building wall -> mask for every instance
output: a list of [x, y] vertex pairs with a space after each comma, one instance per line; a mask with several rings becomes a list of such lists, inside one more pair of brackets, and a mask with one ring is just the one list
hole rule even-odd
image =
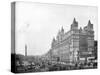
[[68, 32], [64, 32], [63, 26], [61, 30], [61, 31], [58, 32], [56, 39], [54, 38], [52, 42], [52, 46], [50, 52], [51, 50], [51, 57], [54, 58], [52, 57], [57, 58], [59, 58], [59, 61], [73, 62], [77, 62], [81, 61], [80, 58], [85, 58], [83, 59], [87, 60], [87, 58], [93, 56], [93, 53], [92, 53], [94, 49], [94, 37], [93, 24], [91, 24], [90, 20], [88, 24], [84, 29], [79, 28], [81, 29], [78, 29], [78, 23], [75, 19], [74, 17], [73, 24], [72, 22], [71, 27], [69, 31]]

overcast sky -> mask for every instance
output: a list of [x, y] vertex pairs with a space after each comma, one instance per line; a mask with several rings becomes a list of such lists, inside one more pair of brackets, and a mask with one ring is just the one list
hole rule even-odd
[[90, 20], [94, 27], [95, 35], [95, 39], [97, 39], [97, 7], [82, 6], [68, 5], [49, 4], [45, 4], [26, 2], [17, 2], [16, 5], [16, 53], [19, 53], [24, 54], [25, 44], [27, 44], [28, 50], [28, 55], [40, 55], [45, 53], [50, 49], [51, 45], [51, 43], [54, 36], [55, 38], [57, 34], [59, 29], [63, 26], [66, 33], [69, 30], [74, 18], [75, 17], [78, 22], [79, 26], [78, 24], [79, 27], [83, 27], [87, 25], [88, 24], [88, 20]]

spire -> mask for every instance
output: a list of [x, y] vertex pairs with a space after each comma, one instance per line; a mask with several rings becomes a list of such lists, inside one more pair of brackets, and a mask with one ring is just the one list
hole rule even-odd
[[76, 29], [78, 29], [78, 23], [74, 17], [73, 23], [71, 25], [71, 30]]
[[62, 32], [64, 32], [63, 25], [61, 31]]
[[79, 31], [82, 32], [82, 28], [80, 27]]
[[60, 29], [58, 32], [58, 37], [60, 34]]
[[76, 23], [77, 23], [75, 18], [74, 17], [73, 24]]
[[89, 19], [88, 24], [88, 29], [89, 27], [92, 31], [93, 28], [93, 25]]
[[89, 25], [91, 25], [91, 21], [89, 19], [88, 24]]
[[82, 31], [82, 28], [80, 26], [80, 31]]
[[55, 41], [56, 41], [54, 37], [52, 41], [52, 42], [51, 46], [52, 44], [52, 47], [54, 47]]
[[55, 42], [55, 38], [53, 38], [53, 42]]

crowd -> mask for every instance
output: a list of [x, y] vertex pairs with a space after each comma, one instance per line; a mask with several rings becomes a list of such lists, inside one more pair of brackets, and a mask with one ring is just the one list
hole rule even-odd
[[20, 73], [21, 71], [21, 73], [24, 72], [39, 72], [52, 71], [68, 70], [73, 70], [82, 69], [86, 69], [97, 68], [97, 62], [91, 62], [85, 63], [87, 62], [83, 63], [78, 63], [70, 65], [70, 64], [63, 62], [58, 61], [60, 62], [57, 61], [43, 61], [41, 60], [37, 62], [35, 61], [36, 62], [32, 61], [31, 62], [26, 60], [24, 61], [16, 61], [16, 71]]

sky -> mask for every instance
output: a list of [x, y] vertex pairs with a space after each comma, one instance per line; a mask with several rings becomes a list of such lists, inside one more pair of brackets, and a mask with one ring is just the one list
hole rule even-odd
[[74, 17], [76, 18], [76, 21], [78, 21], [78, 26], [83, 28], [85, 26], [88, 24], [88, 20], [90, 20], [94, 27], [95, 35], [94, 39], [98, 40], [97, 39], [97, 25], [98, 23], [97, 7], [91, 6], [83, 6], [73, 5], [51, 4], [32, 3], [30, 3], [32, 2], [17, 2], [16, 5], [16, 13], [15, 17], [16, 29], [15, 31], [16, 35], [16, 53], [21, 54], [25, 54], [25, 44], [27, 45], [28, 53], [28, 55], [41, 55], [47, 53], [51, 47], [51, 43], [54, 36], [55, 38], [58, 32], [61, 29], [62, 25], [65, 31], [66, 32], [70, 30], [70, 27], [73, 21]]

